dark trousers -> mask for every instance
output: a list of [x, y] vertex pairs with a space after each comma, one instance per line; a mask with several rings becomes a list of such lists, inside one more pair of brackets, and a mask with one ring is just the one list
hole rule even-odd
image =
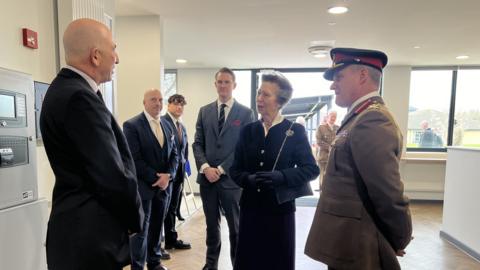
[[145, 215], [143, 229], [143, 231], [134, 235], [130, 239], [130, 248], [132, 264], [131, 267], [132, 270], [143, 270], [145, 262], [147, 262], [147, 267], [151, 269], [160, 264], [161, 252], [161, 233], [163, 228], [163, 224], [170, 200], [172, 189], [172, 183], [170, 183], [166, 190], [162, 191], [159, 190], [151, 200], [143, 200], [142, 203]]
[[209, 268], [218, 269], [218, 260], [221, 248], [221, 244], [220, 225], [221, 219], [220, 206], [224, 209], [229, 230], [230, 250], [230, 255], [233, 266], [235, 259], [236, 248], [238, 236], [239, 220], [239, 213], [240, 211], [239, 202], [241, 195], [241, 189], [225, 189], [216, 184], [212, 184], [208, 185], [200, 185], [200, 193], [203, 205], [204, 214], [206, 219], [207, 231], [206, 243], [207, 247], [206, 260], [206, 264]]
[[177, 232], [175, 228], [176, 224], [176, 215], [182, 196], [183, 178], [176, 178], [172, 185], [172, 193], [169, 208], [168, 206], [168, 211], [166, 215], [164, 226], [165, 226], [165, 243], [166, 245], [170, 244], [174, 244], [177, 240], [178, 236]]

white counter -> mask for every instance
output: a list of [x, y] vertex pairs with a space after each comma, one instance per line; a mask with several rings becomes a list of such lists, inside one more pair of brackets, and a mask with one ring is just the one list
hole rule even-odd
[[480, 159], [480, 149], [476, 149], [459, 147], [449, 147], [447, 154], [443, 215], [443, 220], [442, 229], [440, 235], [476, 259], [480, 261]]

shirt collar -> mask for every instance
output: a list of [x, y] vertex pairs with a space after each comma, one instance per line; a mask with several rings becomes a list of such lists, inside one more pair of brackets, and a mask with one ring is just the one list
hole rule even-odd
[[156, 119], [149, 114], [146, 110], [142, 111], [144, 112], [144, 114], [146, 117], [148, 121], [149, 122], [154, 121], [158, 122], [160, 121], [160, 117], [159, 119]]
[[94, 92], [94, 93], [98, 93], [97, 92], [99, 88], [95, 81], [88, 75], [82, 71], [72, 66], [68, 65], [66, 65], [65, 68], [69, 69], [80, 75], [81, 77], [85, 79], [91, 88]]
[[[232, 108], [234, 102], [234, 98], [233, 97], [231, 98], [226, 102], [223, 104], [226, 104], [228, 108]], [[218, 98], [217, 100], [217, 106], [219, 109], [222, 103]]]
[[[281, 123], [284, 119], [284, 117], [279, 111], [272, 122], [272, 124], [270, 128], [271, 128], [276, 125]], [[264, 124], [263, 119], [261, 120], [264, 127], [266, 128]]]
[[349, 107], [347, 113], [348, 113], [354, 108], [363, 102], [372, 97], [379, 96], [379, 93], [377, 91], [373, 91], [363, 96], [358, 99], [350, 106]]
[[175, 124], [180, 123], [181, 123], [181, 118], [179, 118], [181, 117], [177, 118], [169, 112], [167, 110], [167, 113], [171, 118]]

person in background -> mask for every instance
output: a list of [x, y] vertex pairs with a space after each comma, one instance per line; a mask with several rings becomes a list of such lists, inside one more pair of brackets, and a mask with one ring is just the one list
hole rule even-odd
[[387, 56], [381, 51], [344, 48], [331, 49], [332, 67], [325, 71], [324, 78], [332, 81], [331, 89], [335, 91], [335, 101], [338, 106], [348, 108], [348, 112], [337, 132], [328, 161], [322, 191], [312, 225], [305, 245], [305, 254], [328, 265], [329, 269], [374, 269], [399, 270], [400, 266], [397, 257], [405, 254], [404, 250], [412, 239], [412, 223], [408, 200], [404, 195], [404, 190], [399, 171], [399, 164], [403, 147], [403, 139], [399, 128], [378, 92], [383, 69], [387, 63]]
[[237, 243], [239, 211], [239, 202], [241, 194], [241, 189], [230, 177], [229, 170], [233, 160], [235, 144], [238, 140], [241, 128], [254, 120], [253, 111], [234, 100], [232, 95], [236, 85], [234, 72], [227, 68], [221, 68], [215, 75], [215, 85], [218, 95], [217, 100], [200, 108], [196, 124], [196, 129], [193, 150], [196, 163], [199, 172], [197, 176], [197, 182], [200, 186], [200, 191], [207, 228], [206, 244], [207, 246], [206, 263], [202, 270], [218, 270], [218, 260], [221, 246], [220, 223], [221, 219], [220, 210], [224, 210], [229, 230], [230, 250], [230, 259], [234, 264]]
[[99, 90], [99, 84], [110, 81], [115, 66], [119, 61], [110, 30], [103, 24], [91, 19], [78, 19], [68, 25], [63, 36], [63, 42], [67, 66], [61, 69], [46, 93], [40, 118], [40, 126], [46, 152], [55, 176], [55, 181], [46, 244], [48, 270], [78, 269], [82, 270], [99, 269], [120, 270], [130, 262], [129, 245], [129, 234], [142, 231], [143, 213], [132, 156], [122, 131], [104, 103]]
[[443, 147], [443, 142], [440, 136], [435, 133], [429, 126], [429, 123], [426, 121], [422, 121], [421, 124], [422, 132], [419, 143], [419, 147], [422, 148], [439, 148]]
[[305, 128], [306, 128], [306, 121], [304, 117], [303, 116], [299, 116], [295, 119], [295, 123], [297, 123], [301, 125]]
[[243, 128], [235, 149], [235, 158], [230, 172], [233, 179], [243, 190], [240, 207], [240, 229], [234, 270], [295, 270], [295, 199], [299, 197], [313, 194], [309, 184], [319, 173], [303, 126], [293, 123], [282, 116], [280, 111], [290, 100], [293, 90], [289, 81], [281, 74], [277, 72], [262, 74], [262, 82], [257, 94], [257, 108], [262, 120], [249, 124]]
[[338, 130], [339, 126], [335, 124], [337, 117], [336, 111], [330, 111], [327, 115], [326, 120], [324, 124], [319, 125], [316, 132], [316, 139], [317, 147], [319, 148], [317, 160], [320, 168], [319, 185], [319, 190], [321, 190], [322, 182], [326, 170], [326, 166], [332, 143], [335, 138], [337, 130]]
[[144, 110], [136, 116], [124, 122], [123, 127], [135, 164], [139, 185], [139, 189], [145, 214], [145, 219], [142, 231], [130, 238], [131, 250], [132, 270], [143, 270], [146, 261], [148, 270], [166, 270], [167, 268], [161, 264], [161, 259], [169, 259], [170, 255], [161, 249], [161, 236], [164, 221], [169, 205], [172, 192], [172, 182], [178, 166], [177, 148], [175, 144], [175, 133], [167, 120], [160, 117], [163, 99], [162, 94], [159, 89], [150, 89], [145, 91], [143, 100]]
[[186, 129], [181, 120], [186, 102], [185, 97], [179, 94], [175, 94], [169, 97], [167, 112], [162, 118], [168, 122], [174, 130], [175, 138], [175, 143], [177, 150], [179, 160], [175, 176], [172, 185], [172, 194], [165, 221], [165, 249], [191, 249], [191, 244], [182, 240], [178, 239], [178, 234], [175, 228], [176, 224], [176, 217], [182, 195], [185, 173], [185, 165], [188, 159], [188, 141]]

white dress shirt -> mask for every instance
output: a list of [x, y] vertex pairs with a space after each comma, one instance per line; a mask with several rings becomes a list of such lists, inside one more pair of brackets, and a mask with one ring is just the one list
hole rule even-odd
[[[144, 115], [145, 115], [147, 119], [149, 124], [152, 131], [155, 135], [161, 146], [162, 148], [164, 145], [165, 140], [162, 127], [160, 123], [160, 118], [156, 119], [149, 114], [149, 113], [144, 110]], [[157, 131], [157, 126], [155, 125], [158, 125], [159, 129], [158, 133]]]

